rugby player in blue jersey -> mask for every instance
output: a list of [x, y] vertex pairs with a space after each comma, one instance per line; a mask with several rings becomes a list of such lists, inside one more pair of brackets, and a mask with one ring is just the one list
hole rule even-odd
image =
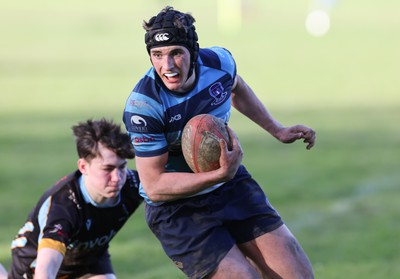
[[83, 122], [72, 127], [75, 136], [78, 155], [78, 170], [64, 177], [42, 195], [37, 204], [31, 212], [25, 224], [19, 231], [12, 243], [12, 262], [9, 279], [76, 278], [109, 279], [115, 278], [108, 250], [110, 241], [122, 227], [143, 200], [138, 191], [139, 181], [137, 172], [127, 168], [127, 160], [135, 157], [129, 136], [121, 130], [120, 126], [110, 121], [102, 119]]
[[256, 123], [281, 142], [289, 143], [302, 139], [309, 150], [315, 144], [315, 133], [311, 128], [301, 125], [285, 127], [273, 118], [248, 85], [236, 72], [236, 64], [230, 52], [222, 47], [199, 48], [197, 35], [193, 24], [195, 20], [191, 15], [167, 7], [144, 24], [146, 46], [152, 66], [134, 88], [126, 103], [123, 119], [134, 146], [136, 157], [136, 166], [141, 180], [140, 193], [144, 197], [147, 223], [160, 242], [167, 255], [189, 278], [276, 278], [313, 278], [313, 271], [309, 260], [299, 243], [270, 204], [261, 188], [241, 163], [243, 152], [235, 134], [230, 130], [234, 148], [229, 152], [224, 141], [220, 143], [222, 149], [219, 169], [202, 173], [193, 173], [186, 164], [181, 149], [181, 135], [183, 127], [193, 116], [204, 113], [214, 115], [228, 122], [232, 106]]

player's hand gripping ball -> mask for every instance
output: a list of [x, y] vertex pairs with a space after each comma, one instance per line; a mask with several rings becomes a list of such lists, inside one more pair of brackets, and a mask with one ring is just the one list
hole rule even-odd
[[189, 120], [185, 126], [182, 133], [182, 149], [185, 160], [194, 173], [205, 172], [217, 169], [220, 167], [219, 160], [221, 152], [219, 141], [221, 139], [225, 140], [230, 151], [233, 148], [227, 128], [227, 124], [221, 119], [209, 114], [200, 114]]

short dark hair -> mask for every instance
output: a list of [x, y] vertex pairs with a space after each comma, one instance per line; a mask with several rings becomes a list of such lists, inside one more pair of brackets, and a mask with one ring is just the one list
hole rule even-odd
[[90, 119], [84, 122], [80, 122], [72, 127], [73, 133], [75, 137], [78, 156], [89, 161], [99, 155], [99, 143], [100, 143], [107, 148], [115, 152], [120, 158], [127, 159], [131, 159], [135, 157], [132, 143], [128, 134], [121, 131], [121, 127], [118, 125], [113, 123], [113, 121], [103, 118], [99, 120]]

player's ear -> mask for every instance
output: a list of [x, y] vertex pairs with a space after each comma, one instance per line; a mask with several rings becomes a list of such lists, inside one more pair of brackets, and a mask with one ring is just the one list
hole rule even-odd
[[85, 159], [81, 158], [79, 158], [77, 163], [79, 171], [83, 174], [86, 174], [88, 165], [88, 163]]

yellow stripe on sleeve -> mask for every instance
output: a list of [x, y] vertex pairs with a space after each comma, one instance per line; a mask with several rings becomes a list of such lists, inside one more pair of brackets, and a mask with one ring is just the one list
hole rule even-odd
[[38, 248], [39, 251], [42, 248], [50, 248], [59, 251], [64, 257], [66, 252], [66, 247], [64, 243], [48, 238], [42, 238], [39, 243]]

